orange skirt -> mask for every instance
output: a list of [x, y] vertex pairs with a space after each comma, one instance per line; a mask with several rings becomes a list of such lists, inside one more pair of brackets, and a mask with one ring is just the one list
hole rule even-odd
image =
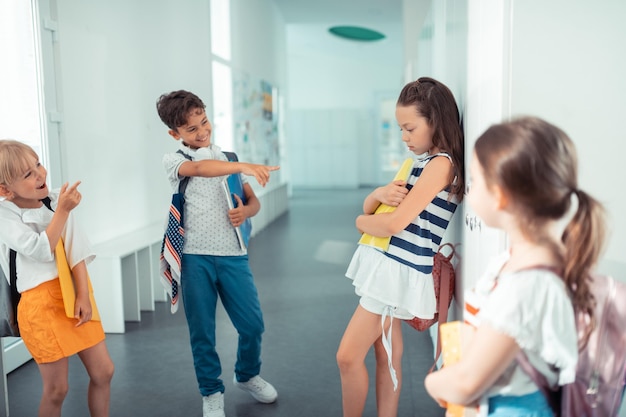
[[101, 322], [92, 320], [76, 328], [77, 319], [66, 317], [59, 281], [58, 278], [43, 283], [33, 289], [23, 292], [18, 307], [18, 321], [20, 334], [25, 345], [37, 363], [45, 363], [54, 362], [94, 346], [105, 339], [104, 333]]

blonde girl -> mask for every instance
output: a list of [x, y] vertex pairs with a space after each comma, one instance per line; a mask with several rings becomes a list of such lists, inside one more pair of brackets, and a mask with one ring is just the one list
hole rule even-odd
[[[344, 417], [359, 417], [363, 414], [368, 388], [368, 374], [365, 364], [365, 356], [373, 345], [376, 357], [376, 398], [379, 417], [393, 417], [397, 415], [399, 398], [402, 381], [401, 362], [403, 347], [401, 328], [402, 319], [411, 319], [415, 317], [432, 318], [436, 310], [432, 276], [433, 257], [464, 191], [463, 170], [463, 137], [458, 109], [451, 91], [443, 84], [431, 78], [424, 77], [406, 85], [401, 92], [396, 107], [396, 118], [402, 133], [402, 139], [409, 151], [415, 154], [411, 175], [407, 181], [395, 181], [376, 189], [365, 198], [362, 215], [356, 218], [356, 229], [374, 236], [391, 237], [389, 249], [384, 252], [365, 245], [359, 245], [345, 275], [352, 279], [360, 302], [345, 331], [337, 353], [337, 360], [341, 377], [343, 412]], [[396, 207], [394, 212], [373, 215], [380, 203]]]
[[[466, 300], [478, 314], [466, 314], [465, 320], [477, 327], [458, 364], [448, 366], [426, 377], [425, 386], [430, 395], [440, 403], [475, 404], [483, 397], [481, 412], [488, 408], [488, 416], [524, 416], [547, 417], [553, 415], [546, 400], [528, 375], [523, 372], [515, 359], [522, 350], [532, 364], [553, 386], [574, 382], [577, 359], [577, 335], [574, 317], [574, 309], [592, 314], [593, 302], [588, 283], [589, 272], [598, 259], [604, 239], [603, 210], [599, 203], [578, 187], [576, 151], [572, 142], [562, 130], [538, 118], [526, 117], [490, 127], [476, 142], [470, 166], [471, 185], [467, 201], [487, 225], [500, 229], [508, 234], [509, 250], [495, 258], [473, 290], [467, 293]], [[568, 218], [573, 200], [577, 204], [573, 216]]]
[[[110, 383], [115, 369], [104, 341], [105, 337], [100, 321], [90, 321], [94, 307], [89, 301], [86, 264], [95, 258], [86, 238], [74, 221], [72, 210], [80, 203], [81, 195], [77, 189], [79, 182], [69, 187], [67, 183], [57, 192], [48, 190], [46, 183], [47, 171], [41, 164], [37, 155], [30, 147], [20, 142], [11, 140], [0, 140], [0, 231], [0, 265], [9, 278], [9, 250], [16, 251], [17, 289], [22, 295], [17, 309], [20, 333], [24, 343], [38, 365], [43, 383], [43, 390], [39, 410], [39, 417], [52, 417], [61, 416], [62, 405], [68, 390], [68, 357], [77, 353], [89, 374], [88, 405], [92, 417], [105, 417], [109, 415]], [[75, 318], [68, 318], [65, 313], [55, 259], [55, 249], [60, 238], [63, 239], [76, 290]], [[54, 211], [47, 208], [42, 201], [47, 197]]]

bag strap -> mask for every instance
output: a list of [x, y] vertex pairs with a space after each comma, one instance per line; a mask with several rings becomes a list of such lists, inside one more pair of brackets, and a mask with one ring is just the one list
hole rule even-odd
[[[442, 274], [440, 278], [439, 298], [438, 309], [438, 326], [447, 322], [450, 299], [451, 271], [448, 268], [442, 269]], [[436, 350], [435, 357], [435, 362], [428, 373], [434, 370], [441, 354], [442, 347], [441, 346], [441, 338], [438, 329]], [[437, 252], [442, 254], [441, 250], [448, 245], [451, 249], [450, 255], [446, 256], [446, 260], [449, 261], [456, 255], [455, 247], [457, 246], [451, 243], [447, 243], [440, 246]]]
[[17, 256], [16, 250], [10, 249], [9, 256], [10, 282], [10, 286], [11, 300], [14, 317], [17, 323], [17, 307], [21, 297], [21, 294], [17, 291], [17, 287], [16, 283], [17, 279], [16, 264], [16, 254]]
[[560, 386], [555, 389], [551, 388], [546, 377], [535, 368], [530, 362], [524, 351], [520, 349], [516, 357], [519, 366], [531, 379], [543, 394], [547, 402], [557, 417], [561, 417], [560, 409], [561, 395], [561, 390]]
[[[184, 177], [180, 180], [179, 185], [178, 193], [184, 195], [185, 192], [190, 178], [190, 177], [185, 176], [187, 177]], [[184, 156], [187, 159], [191, 161], [192, 157], [186, 154], [179, 149], [177, 152]]]
[[233, 162], [238, 162], [238, 158], [235, 152], [223, 151], [223, 154], [227, 157], [228, 161]]

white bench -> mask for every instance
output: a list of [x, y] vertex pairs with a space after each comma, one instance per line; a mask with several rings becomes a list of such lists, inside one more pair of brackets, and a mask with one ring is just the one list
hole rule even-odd
[[153, 311], [155, 299], [164, 300], [164, 292], [161, 287], [162, 296], [157, 295], [159, 278], [159, 253], [164, 230], [164, 223], [149, 226], [94, 246], [96, 257], [94, 261], [89, 265], [89, 269], [95, 296], [105, 332], [110, 333], [125, 333], [125, 321], [140, 321], [142, 310]]

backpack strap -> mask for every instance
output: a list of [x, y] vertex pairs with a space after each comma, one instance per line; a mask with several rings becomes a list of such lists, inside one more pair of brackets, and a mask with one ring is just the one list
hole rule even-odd
[[223, 151], [223, 154], [227, 157], [228, 161], [233, 162], [238, 162], [238, 158], [235, 152]]
[[520, 349], [516, 357], [519, 366], [531, 379], [543, 394], [546, 400], [553, 411], [556, 417], [561, 417], [560, 409], [562, 388], [561, 387], [551, 388], [546, 377], [537, 370], [530, 362], [524, 351]]
[[12, 303], [13, 316], [15, 319], [16, 324], [17, 322], [17, 307], [21, 297], [21, 294], [17, 291], [17, 287], [16, 283], [17, 279], [16, 264], [16, 254], [17, 256], [16, 250], [10, 249], [9, 256], [10, 282], [11, 303]]
[[[437, 309], [438, 313], [438, 326], [447, 322], [450, 299], [451, 271], [447, 268], [442, 268], [440, 280], [439, 297], [439, 301]], [[435, 354], [435, 362], [430, 369], [429, 373], [434, 370], [441, 354], [442, 347], [441, 346], [441, 338], [438, 329], [437, 340], [437, 344]], [[451, 253], [446, 257], [447, 261], [451, 261], [455, 254], [455, 247], [457, 246], [451, 243], [447, 243], [440, 246], [437, 253], [441, 253], [442, 248], [449, 246], [451, 249]]]
[[42, 202], [49, 210], [54, 212], [54, 211], [51, 206], [51, 200], [49, 196], [48, 196], [41, 200]]
[[[178, 193], [181, 194], [185, 195], [184, 194], [186, 190], [190, 177], [184, 177], [180, 180], [179, 185]], [[191, 161], [192, 157], [186, 154], [179, 149], [177, 152], [184, 156], [187, 159]]]

